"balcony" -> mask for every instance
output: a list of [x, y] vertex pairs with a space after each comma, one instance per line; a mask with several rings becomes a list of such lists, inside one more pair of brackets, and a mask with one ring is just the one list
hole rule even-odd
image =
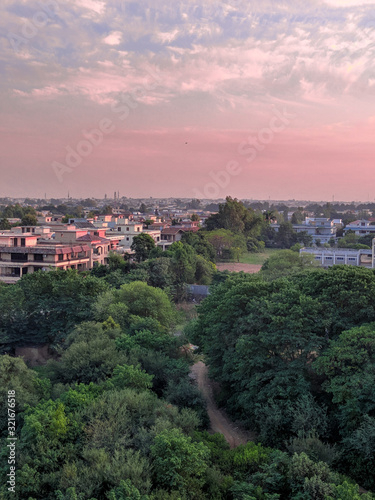
[[14, 284], [18, 281], [20, 280], [20, 276], [4, 275], [0, 275], [0, 282], [2, 282], [6, 284]]
[[28, 262], [28, 254], [16, 253], [12, 253], [10, 262]]

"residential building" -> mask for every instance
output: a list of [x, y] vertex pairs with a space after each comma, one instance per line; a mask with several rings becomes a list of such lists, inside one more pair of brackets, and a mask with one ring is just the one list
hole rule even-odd
[[143, 233], [147, 234], [153, 238], [155, 245], [159, 243], [161, 239], [161, 233], [160, 229], [144, 229], [143, 223], [135, 223], [126, 221], [126, 223], [122, 223], [122, 222], [115, 227], [111, 228], [106, 231], [106, 238], [116, 235], [119, 237], [119, 247], [123, 250], [127, 251], [131, 249], [134, 237]]
[[[304, 222], [300, 224], [293, 224], [293, 230], [297, 233], [305, 232], [312, 237], [312, 242], [316, 243], [318, 239], [322, 244], [328, 243], [331, 238], [336, 238], [337, 228], [337, 224], [334, 223], [334, 221], [328, 218], [324, 218], [306, 217]], [[278, 231], [280, 224], [271, 224], [271, 227]]]
[[368, 220], [363, 219], [361, 220], [357, 220], [346, 225], [344, 229], [344, 235], [346, 235], [349, 230], [354, 231], [354, 233], [358, 236], [363, 236], [367, 235], [372, 234], [375, 236], [375, 224], [372, 222]]
[[104, 265], [108, 263], [108, 255], [110, 251], [116, 249], [120, 241], [118, 237], [111, 241], [110, 239], [106, 238], [106, 229], [79, 229], [74, 226], [68, 226], [67, 229], [55, 232], [55, 241], [65, 243], [82, 243], [88, 245], [91, 250], [90, 254], [89, 269], [100, 264]]
[[182, 236], [186, 230], [180, 227], [173, 226], [165, 228], [161, 232], [161, 238], [167, 242], [171, 244], [173, 243], [181, 240]]
[[34, 272], [40, 270], [44, 271], [52, 268], [85, 270], [90, 268], [90, 246], [84, 243], [79, 244], [75, 241], [70, 244], [58, 243], [51, 240], [40, 240], [37, 234], [30, 234], [11, 231], [0, 232], [0, 281], [7, 283], [14, 283], [23, 276]]

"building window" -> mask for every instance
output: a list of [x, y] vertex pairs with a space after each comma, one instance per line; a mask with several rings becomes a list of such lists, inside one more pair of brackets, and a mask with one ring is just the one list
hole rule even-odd
[[126, 237], [126, 240], [129, 241], [129, 237]]
[[39, 262], [43, 262], [43, 255], [41, 254], [34, 254], [34, 261]]
[[59, 261], [63, 261], [64, 259], [64, 255], [63, 254], [59, 254], [58, 257], [58, 259]]
[[127, 226], [126, 231], [129, 231], [129, 227], [128, 228]]
[[120, 232], [121, 231], [121, 227], [118, 227], [118, 231]]
[[27, 262], [28, 260], [28, 255], [26, 254], [19, 254], [17, 253], [13, 254], [12, 252], [11, 257], [11, 261], [16, 262]]

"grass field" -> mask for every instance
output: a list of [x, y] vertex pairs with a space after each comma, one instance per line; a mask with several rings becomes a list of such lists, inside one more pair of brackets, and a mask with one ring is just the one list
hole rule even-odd
[[270, 255], [278, 251], [278, 249], [264, 249], [266, 250], [262, 253], [249, 253], [243, 254], [240, 258], [239, 262], [242, 263], [246, 264], [261, 265], [268, 259]]

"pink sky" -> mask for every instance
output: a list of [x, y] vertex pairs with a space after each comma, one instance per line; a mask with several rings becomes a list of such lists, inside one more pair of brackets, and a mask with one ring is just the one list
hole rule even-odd
[[[101, 197], [116, 190], [129, 197], [192, 197], [200, 193], [216, 198], [230, 194], [239, 198], [270, 199], [374, 200], [375, 75], [374, 62], [375, 20], [374, 3], [351, 0], [303, 3], [299, 1], [269, 2], [186, 0], [170, 2], [111, 0], [22, 1], [4, 0], [0, 8], [0, 68], [0, 196], [64, 197], [69, 190], [72, 196]], [[72, 167], [66, 162], [67, 150], [88, 146], [85, 132], [100, 128], [105, 122], [106, 128], [101, 140]], [[249, 138], [261, 144], [254, 158], [243, 152]], [[238, 164], [236, 175], [222, 174], [229, 161]], [[283, 124], [277, 116], [285, 112], [288, 117]], [[268, 130], [277, 124], [271, 138]]]

